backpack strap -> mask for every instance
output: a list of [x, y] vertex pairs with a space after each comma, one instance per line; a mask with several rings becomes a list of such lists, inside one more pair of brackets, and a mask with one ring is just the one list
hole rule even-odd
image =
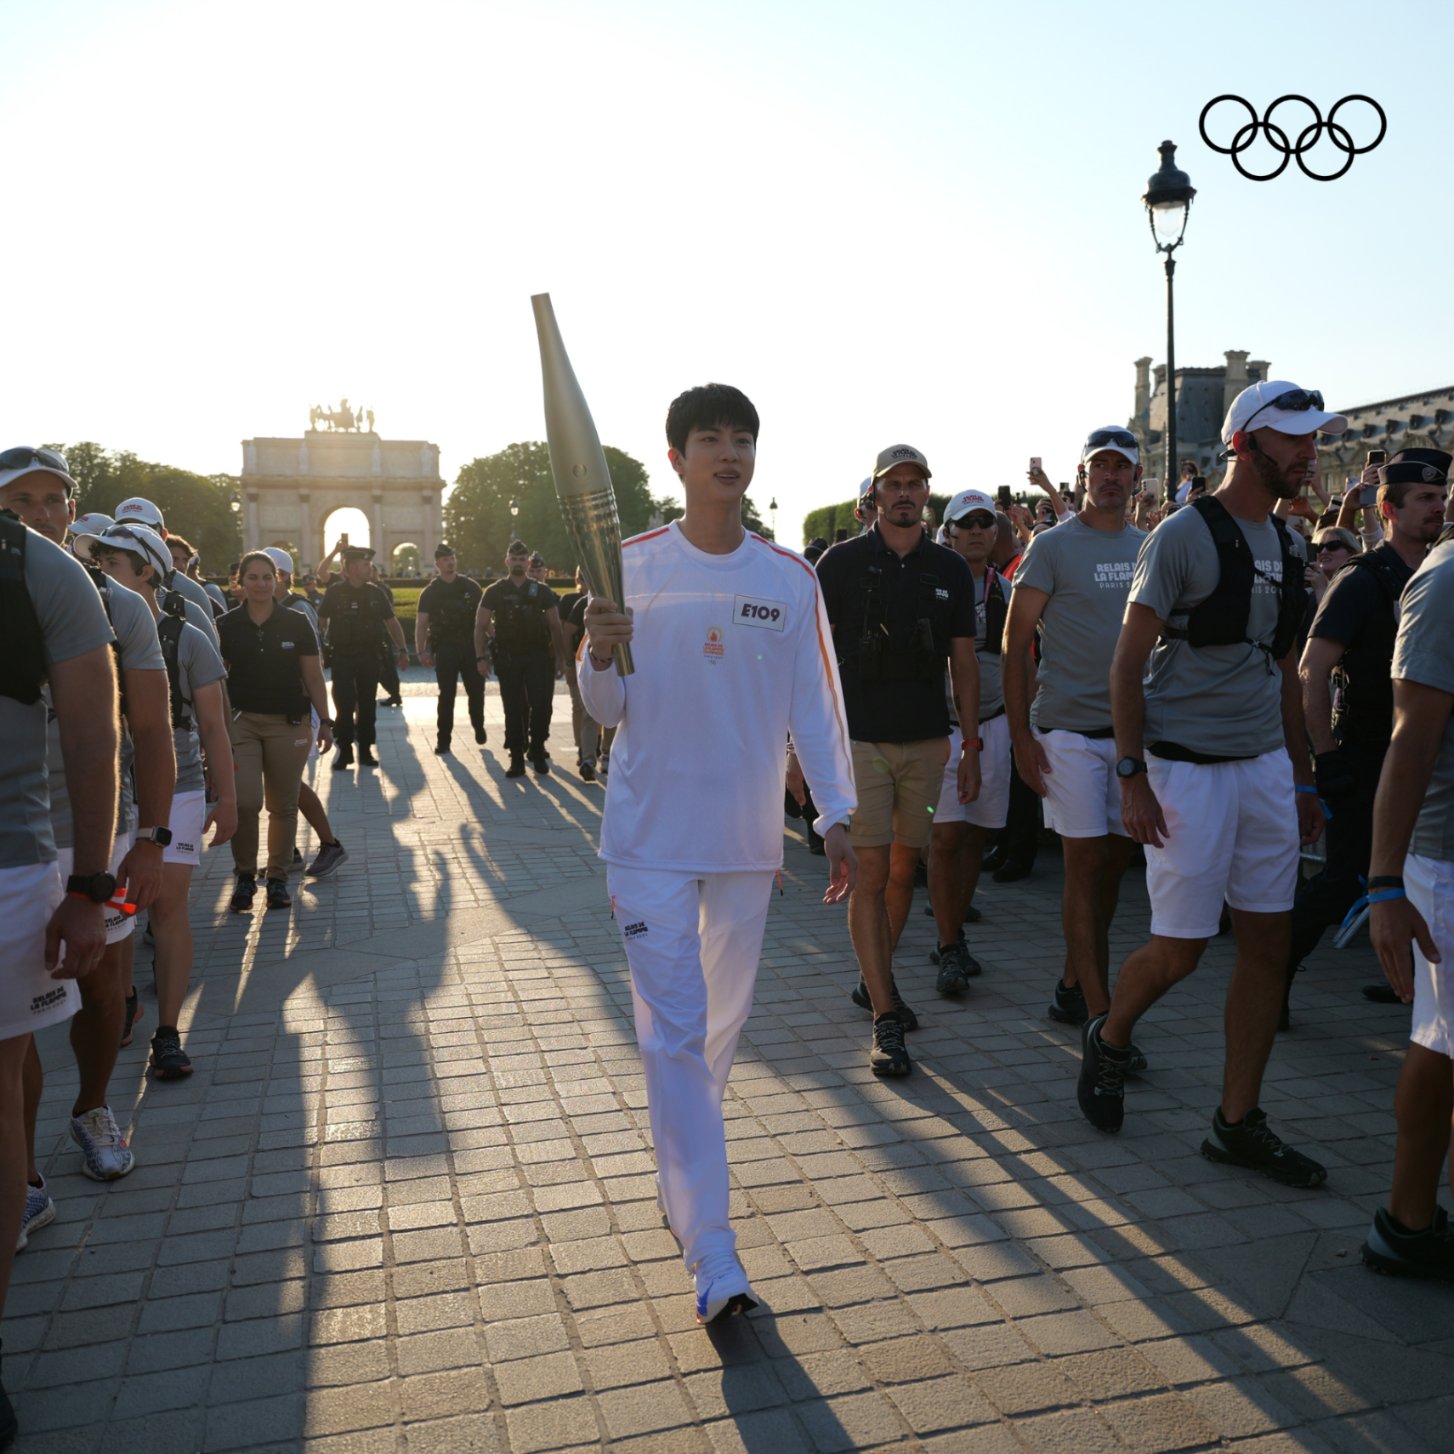
[[40, 689], [46, 673], [43, 632], [25, 578], [27, 529], [11, 511], [0, 511], [0, 693], [28, 706], [40, 700]]

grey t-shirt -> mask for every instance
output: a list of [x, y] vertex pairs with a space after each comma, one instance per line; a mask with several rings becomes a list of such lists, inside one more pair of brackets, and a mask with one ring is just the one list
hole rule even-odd
[[180, 593], [188, 603], [187, 620], [204, 633], [215, 646], [219, 640], [215, 627], [215, 617], [208, 594], [202, 585], [179, 571], [174, 571], [168, 587]]
[[[1255, 572], [1246, 643], [1193, 648], [1183, 640], [1160, 640], [1151, 653], [1145, 684], [1145, 744], [1164, 741], [1205, 755], [1228, 758], [1258, 756], [1285, 746], [1281, 710], [1282, 677], [1277, 662], [1254, 642], [1271, 643], [1278, 619], [1282, 556], [1277, 528], [1269, 519], [1259, 523], [1233, 517], [1251, 549]], [[1208, 527], [1196, 510], [1186, 509], [1165, 520], [1147, 540], [1138, 559], [1129, 600], [1152, 609], [1161, 620], [1184, 626], [1188, 612], [1212, 593], [1220, 578], [1219, 558]]]
[[227, 672], [217, 649], [206, 636], [188, 623], [184, 623], [178, 641], [179, 687], [191, 724], [188, 728], [174, 728], [174, 745], [177, 764], [175, 794], [203, 791], [205, 786], [195, 708], [196, 689], [225, 679]]
[[[1391, 670], [1392, 679], [1412, 681], [1454, 696], [1454, 632], [1449, 627], [1454, 618], [1454, 545], [1444, 544], [1428, 556], [1405, 587], [1401, 600], [1401, 616]], [[1454, 862], [1454, 713], [1445, 724], [1436, 761], [1409, 846], [1417, 855]]]
[[[0, 695], [0, 846], [0, 869], [55, 861], [56, 849], [50, 825], [47, 777], [47, 706], [44, 697], [29, 706]], [[70, 660], [109, 644], [113, 638], [99, 595], [81, 565], [50, 541], [31, 530], [25, 541], [25, 582], [41, 627], [46, 664]]]
[[1034, 537], [1017, 567], [1013, 582], [1048, 594], [1040, 625], [1041, 659], [1031, 721], [1040, 730], [1101, 731], [1112, 727], [1109, 674], [1135, 566], [1146, 532], [1129, 524], [1114, 532], [1096, 530], [1075, 517]]
[[[165, 671], [165, 664], [150, 609], [140, 595], [112, 581], [108, 583], [109, 616], [117, 644], [119, 673], [125, 671]], [[59, 726], [51, 712], [48, 727], [47, 756], [50, 779], [50, 819], [57, 847], [72, 847], [71, 807], [61, 751]], [[133, 827], [134, 788], [133, 779], [134, 747], [123, 718], [120, 728], [118, 835]], [[92, 589], [100, 606], [101, 597]]]

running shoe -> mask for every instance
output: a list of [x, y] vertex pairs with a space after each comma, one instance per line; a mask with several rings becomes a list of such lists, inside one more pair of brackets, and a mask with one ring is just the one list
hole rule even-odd
[[43, 1176], [39, 1187], [27, 1184], [24, 1208], [17, 1243], [17, 1251], [22, 1250], [27, 1246], [30, 1234], [52, 1222], [56, 1215], [55, 1203], [49, 1195]]
[[1061, 1023], [1079, 1026], [1084, 1025], [1088, 1017], [1088, 1011], [1084, 994], [1078, 984], [1067, 986], [1059, 979], [1055, 986], [1052, 1001], [1048, 1009], [1048, 1014], [1051, 1019]]
[[950, 998], [957, 998], [967, 990], [970, 974], [969, 963], [971, 959], [963, 943], [956, 943], [941, 947], [937, 952], [939, 969], [935, 987], [940, 995]]
[[152, 1074], [159, 1080], [172, 1080], [185, 1078], [193, 1073], [193, 1064], [182, 1048], [178, 1031], [171, 1027], [161, 1027], [152, 1038], [149, 1064]]
[[253, 876], [239, 875], [229, 906], [232, 913], [241, 913], [249, 911], [252, 907], [257, 890], [256, 880]]
[[1326, 1168], [1288, 1146], [1268, 1126], [1265, 1112], [1258, 1108], [1250, 1110], [1238, 1125], [1228, 1125], [1219, 1107], [1214, 1116], [1211, 1134], [1201, 1143], [1202, 1154], [1215, 1162], [1240, 1166], [1261, 1172], [1282, 1184], [1300, 1188], [1316, 1188], [1327, 1180]]
[[1077, 1100], [1083, 1113], [1093, 1126], [1104, 1132], [1115, 1133], [1121, 1129], [1124, 1115], [1124, 1081], [1130, 1058], [1130, 1050], [1105, 1045], [1099, 1037], [1107, 1016], [1101, 1015], [1087, 1022], [1083, 1028], [1083, 1062], [1078, 1079]]
[[307, 875], [316, 878], [327, 877], [348, 860], [349, 854], [339, 840], [332, 843], [321, 844], [313, 863], [307, 868]]
[[583, 760], [578, 763], [579, 774], [583, 781], [588, 782], [593, 782], [597, 779], [594, 766], [590, 761]]
[[740, 1261], [732, 1253], [704, 1260], [695, 1275], [696, 1291], [696, 1316], [699, 1324], [708, 1325], [718, 1320], [749, 1311], [758, 1305]]
[[[905, 1031], [912, 1032], [918, 1028], [918, 1020], [916, 1014], [903, 1000], [898, 990], [896, 983], [891, 981], [892, 1002]], [[851, 996], [852, 1002], [864, 1009], [873, 1012], [872, 1002], [865, 980], [861, 977]]]
[[285, 881], [280, 879], [268, 879], [266, 883], [266, 906], [268, 910], [289, 908], [292, 903]]
[[869, 1063], [874, 1074], [881, 1076], [906, 1076], [911, 1073], [912, 1066], [905, 1042], [905, 1028], [899, 1015], [892, 1011], [874, 1018]]
[[[982, 967], [975, 957], [968, 953], [966, 940], [962, 928], [956, 943], [963, 953], [964, 963], [964, 972], [967, 978], [977, 977], [983, 973]], [[936, 947], [930, 950], [929, 959], [931, 963], [937, 965], [941, 964], [944, 952], [943, 947]]]
[[87, 1176], [100, 1181], [111, 1181], [125, 1176], [135, 1165], [134, 1158], [109, 1107], [103, 1105], [72, 1118], [70, 1124], [70, 1136], [83, 1153], [83, 1170]]
[[120, 1042], [122, 1048], [128, 1047], [133, 1042], [133, 1026], [143, 1018], [143, 1011], [139, 1004], [139, 996], [134, 987], [125, 997], [125, 1015]]
[[1449, 1230], [1447, 1214], [1442, 1207], [1436, 1207], [1432, 1224], [1421, 1231], [1411, 1232], [1396, 1224], [1385, 1208], [1379, 1208], [1361, 1251], [1364, 1263], [1375, 1270], [1393, 1275], [1454, 1282], [1454, 1237]]

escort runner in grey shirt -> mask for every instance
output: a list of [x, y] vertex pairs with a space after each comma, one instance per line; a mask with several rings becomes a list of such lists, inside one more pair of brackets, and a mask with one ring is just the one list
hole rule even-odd
[[[47, 706], [44, 697], [27, 706], [0, 694], [0, 797], [0, 869], [55, 861], [57, 849], [51, 832], [46, 765]], [[25, 581], [45, 638], [44, 654], [47, 664], [73, 659], [110, 643], [114, 637], [99, 595], [82, 567], [52, 542], [33, 531], [26, 532]]]
[[189, 624], [184, 624], [178, 642], [179, 689], [190, 721], [188, 728], [174, 727], [174, 744], [177, 766], [175, 794], [205, 791], [198, 726], [194, 702], [197, 689], [225, 679], [227, 672], [219, 653], [208, 638]]
[[[1145, 682], [1145, 745], [1166, 742], [1217, 758], [1253, 758], [1285, 745], [1281, 707], [1282, 677], [1276, 661], [1253, 641], [1271, 642], [1277, 623], [1283, 560], [1278, 533], [1270, 519], [1259, 524], [1233, 516], [1253, 553], [1254, 575], [1247, 643], [1192, 648], [1186, 641], [1162, 639], [1152, 650]], [[1221, 576], [1218, 555], [1208, 527], [1196, 510], [1186, 509], [1165, 520], [1146, 541], [1137, 564], [1129, 601], [1145, 606], [1175, 626], [1184, 626], [1187, 613], [1213, 593]]]
[[[123, 671], [140, 670], [165, 671], [165, 664], [151, 611], [141, 596], [113, 582], [108, 582], [110, 622], [116, 638], [118, 679]], [[70, 804], [61, 751], [59, 725], [53, 714], [48, 713], [47, 757], [50, 780], [50, 819], [57, 847], [73, 847]], [[120, 797], [116, 830], [118, 837], [130, 830], [134, 803], [133, 776], [134, 747], [123, 717], [119, 730], [120, 753], [119, 766]], [[104, 614], [101, 595], [87, 576]]]
[[179, 571], [173, 571], [169, 583], [163, 588], [177, 591], [187, 603], [186, 619], [201, 631], [215, 645], [219, 644], [215, 626], [215, 617], [208, 594], [202, 585]]
[[1087, 526], [1077, 516], [1033, 538], [1012, 581], [1048, 595], [1040, 624], [1041, 658], [1036, 695], [1030, 709], [1031, 722], [1038, 731], [1064, 730], [1096, 734], [1110, 729], [1112, 721], [1108, 676], [1139, 551], [1147, 533], [1129, 524], [1114, 533]]
[[[1453, 543], [1438, 547], [1424, 562], [1406, 586], [1401, 599], [1401, 615], [1391, 674], [1393, 679], [1410, 681], [1454, 695], [1454, 547]], [[1432, 859], [1454, 862], [1454, 714], [1444, 728], [1439, 750], [1410, 843], [1410, 852]]]

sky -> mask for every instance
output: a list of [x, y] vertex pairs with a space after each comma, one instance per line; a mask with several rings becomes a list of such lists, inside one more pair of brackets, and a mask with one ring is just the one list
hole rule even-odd
[[[743, 387], [763, 416], [752, 500], [794, 546], [807, 510], [851, 497], [881, 447], [907, 441], [927, 454], [938, 490], [1022, 484], [1029, 455], [1069, 480], [1086, 431], [1132, 414], [1135, 358], [1165, 359], [1165, 286], [1140, 197], [1168, 137], [1198, 192], [1176, 268], [1177, 364], [1215, 365], [1234, 347], [1346, 406], [1454, 384], [1445, 260], [1451, 216], [1446, 88], [1409, 82], [1408, 56], [1448, 54], [1454, 11], [1430, 4], [1299, 7], [1033, 4], [645, 0], [379, 4], [252, 0], [245, 7], [145, 0], [0, 0], [0, 144], [11, 203], [0, 237], [8, 347], [0, 351], [0, 445], [86, 439], [203, 473], [240, 471], [244, 438], [303, 434], [311, 404], [371, 406], [382, 436], [437, 442], [447, 481], [470, 459], [545, 433], [530, 294], [547, 290], [602, 438], [645, 462], [656, 494], [675, 494], [661, 423], [674, 394], [711, 378]], [[1221, 93], [1242, 94], [1258, 109], [1293, 91], [1328, 109], [1343, 95], [1371, 94], [1388, 114], [1388, 136], [1337, 181], [1246, 181], [1197, 134], [1202, 106]], [[1342, 112], [1361, 144], [1374, 130], [1366, 107]], [[1340, 159], [1325, 142], [1307, 158], [1327, 171]]]

